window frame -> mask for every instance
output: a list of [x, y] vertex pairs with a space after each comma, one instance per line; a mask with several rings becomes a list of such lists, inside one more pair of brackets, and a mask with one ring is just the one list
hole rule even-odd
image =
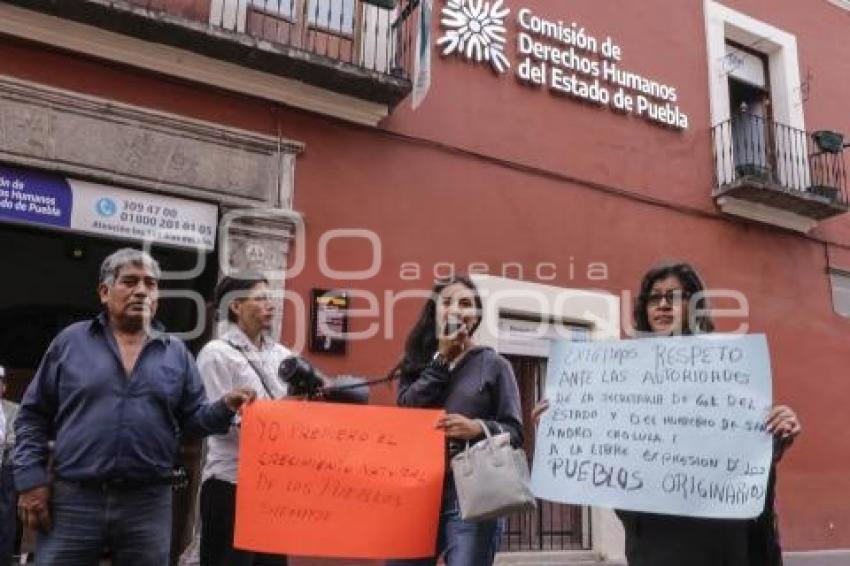
[[795, 97], [801, 95], [801, 82], [799, 60], [796, 37], [790, 33], [721, 4], [713, 0], [704, 0], [712, 125], [720, 124], [732, 117], [729, 103], [727, 79], [722, 60], [725, 55], [725, 47], [727, 40], [750, 46], [758, 46], [757, 50], [767, 57], [772, 104], [775, 120], [798, 130], [806, 130], [802, 104], [796, 104]]

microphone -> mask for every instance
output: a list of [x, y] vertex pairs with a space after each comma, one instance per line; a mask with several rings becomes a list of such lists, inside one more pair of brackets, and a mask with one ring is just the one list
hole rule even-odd
[[289, 393], [296, 396], [303, 396], [308, 400], [316, 400], [332, 402], [356, 404], [368, 404], [369, 388], [381, 383], [390, 382], [394, 377], [371, 381], [364, 378], [352, 375], [342, 375], [334, 379], [329, 379], [305, 359], [298, 356], [294, 356], [284, 359], [280, 364], [278, 372], [279, 378], [288, 385]]

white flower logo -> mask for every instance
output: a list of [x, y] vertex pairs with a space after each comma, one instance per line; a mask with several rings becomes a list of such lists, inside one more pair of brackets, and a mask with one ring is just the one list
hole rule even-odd
[[505, 36], [504, 18], [510, 13], [510, 9], [502, 7], [503, 0], [497, 0], [491, 5], [490, 1], [478, 0], [448, 0], [447, 5], [442, 8], [441, 26], [448, 28], [443, 36], [437, 41], [437, 45], [444, 46], [443, 55], [457, 54], [479, 63], [486, 60], [498, 73], [503, 73], [510, 65], [504, 54]]

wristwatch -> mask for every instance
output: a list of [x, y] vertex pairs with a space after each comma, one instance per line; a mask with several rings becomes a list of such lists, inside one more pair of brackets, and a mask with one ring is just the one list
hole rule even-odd
[[448, 371], [450, 367], [450, 362], [439, 350], [436, 351], [431, 360], [431, 365], [439, 369], [443, 370]]

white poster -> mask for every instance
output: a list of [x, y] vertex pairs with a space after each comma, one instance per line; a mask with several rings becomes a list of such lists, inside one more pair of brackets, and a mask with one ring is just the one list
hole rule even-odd
[[554, 501], [648, 512], [712, 518], [753, 518], [762, 512], [772, 455], [772, 438], [763, 425], [772, 404], [771, 377], [767, 344], [764, 335], [732, 336], [715, 335], [708, 337], [652, 338], [610, 342], [554, 342], [551, 348], [545, 393], [551, 405], [538, 424], [531, 485], [537, 497]]
[[70, 222], [70, 229], [89, 233], [148, 241], [175, 246], [213, 250], [215, 246], [218, 212], [216, 205], [172, 197], [122, 189], [76, 180], [69, 180], [73, 196], [73, 205]]

